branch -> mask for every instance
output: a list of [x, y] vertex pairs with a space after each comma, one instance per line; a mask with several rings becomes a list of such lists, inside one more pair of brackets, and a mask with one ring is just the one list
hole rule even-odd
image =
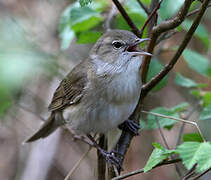
[[[165, 21], [153, 28], [151, 35], [151, 40], [147, 48], [147, 52], [152, 53], [153, 53], [154, 48], [156, 45], [157, 38], [158, 38], [160, 34], [167, 31], [175, 28], [181, 24], [184, 20], [192, 3], [192, 0], [186, 0], [177, 15], [172, 19]], [[144, 84], [146, 81], [148, 71], [151, 58], [150, 56], [146, 56], [143, 61], [143, 63], [141, 68], [142, 80]]]
[[120, 2], [117, 0], [112, 0], [115, 5], [118, 9], [123, 17], [126, 21], [129, 26], [130, 26], [133, 33], [136, 34], [139, 38], [140, 36], [140, 32], [136, 25], [134, 23], [125, 10], [122, 6]]
[[210, 171], [211, 171], [211, 168], [210, 168], [205, 171], [201, 173], [190, 179], [191, 180], [195, 180], [201, 177]]
[[[191, 39], [200, 22], [203, 15], [207, 7], [209, 0], [205, 0], [202, 5], [200, 9], [200, 11], [198, 15], [195, 19], [192, 25], [189, 30], [186, 34], [184, 39], [179, 47], [177, 51], [173, 57], [170, 61], [155, 77], [151, 79], [151, 81], [144, 86], [143, 91], [149, 92], [152, 88], [162, 80], [174, 66], [178, 60], [184, 50]], [[154, 29], [154, 33], [156, 34], [159, 32], [163, 32], [161, 31], [165, 30], [169, 28], [164, 22], [162, 29], [158, 27]], [[173, 25], [174, 28], [175, 23], [171, 23], [173, 24], [169, 24], [169, 26]], [[179, 22], [179, 20], [176, 21]]]
[[[111, 180], [119, 180], [127, 178], [131, 176], [138, 175], [136, 174], [144, 173], [144, 168], [140, 169], [139, 169], [135, 171], [122, 175], [114, 178]], [[175, 160], [163, 161], [163, 162], [158, 164], [152, 168], [152, 169], [162, 166], [170, 164], [172, 164], [176, 163], [181, 162], [181, 159], [173, 159]]]
[[140, 31], [141, 36], [142, 38], [143, 32], [146, 26], [151, 20], [154, 15], [156, 15], [157, 10], [160, 8], [160, 4], [161, 4], [163, 0], [161, 0], [156, 6], [153, 10], [149, 15], [147, 19], [142, 27]]
[[150, 13], [149, 9], [140, 1], [142, 0], [137, 0], [138, 3], [145, 12], [148, 16]]
[[[187, 14], [186, 18], [187, 17], [191, 16], [199, 12], [200, 11], [200, 7], [199, 9], [196, 9]], [[207, 8], [211, 7], [211, 3], [210, 2], [207, 6]]]
[[[187, 45], [200, 22], [201, 19], [207, 7], [209, 0], [204, 0], [199, 12], [192, 25], [190, 29], [187, 33], [183, 41], [172, 59], [169, 64], [167, 64], [161, 72], [157, 75], [148, 83], [144, 86], [143, 86], [139, 99], [138, 103], [134, 111], [130, 117], [128, 118], [138, 123], [139, 123], [140, 115], [144, 98], [153, 87], [162, 80], [173, 67]], [[151, 40], [147, 48], [147, 52], [148, 52], [152, 53], [156, 44], [156, 41], [160, 34], [176, 27], [180, 25], [186, 16], [193, 0], [186, 0], [177, 15], [177, 16], [170, 20], [165, 21], [155, 27], [152, 31]], [[117, 144], [114, 150], [123, 156], [117, 158], [119, 158], [121, 164], [123, 163], [124, 157], [130, 144], [133, 137], [131, 133], [123, 131]], [[146, 76], [147, 74], [150, 61], [150, 57], [145, 57], [143, 64], [144, 67], [142, 71], [142, 78], [143, 82], [146, 82]]]

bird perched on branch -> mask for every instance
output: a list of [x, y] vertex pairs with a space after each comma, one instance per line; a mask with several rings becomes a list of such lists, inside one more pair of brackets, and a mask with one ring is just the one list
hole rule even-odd
[[[139, 74], [139, 69], [142, 63], [143, 56], [149, 56], [152, 54], [138, 50], [137, 45], [149, 39], [141, 39], [129, 31], [121, 30], [110, 30], [103, 35], [96, 43], [91, 50], [88, 58], [76, 66], [61, 82], [54, 94], [49, 107], [51, 114], [48, 119], [36, 133], [29, 138], [26, 142], [31, 142], [41, 138], [45, 138], [52, 133], [59, 127], [64, 125], [69, 126], [77, 133], [87, 135], [93, 142], [94, 140], [90, 134], [93, 133], [105, 133], [119, 126], [124, 130], [128, 130], [137, 135], [138, 128], [140, 127], [128, 118], [135, 108], [138, 101], [141, 89], [141, 78]], [[115, 163], [110, 154], [99, 147], [95, 147], [110, 161]]]

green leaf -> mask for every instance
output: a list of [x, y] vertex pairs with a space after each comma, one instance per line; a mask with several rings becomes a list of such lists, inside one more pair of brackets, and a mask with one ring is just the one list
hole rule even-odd
[[103, 19], [99, 12], [96, 10], [101, 7], [98, 5], [95, 6], [96, 3], [92, 3], [94, 8], [88, 7], [90, 6], [80, 7], [80, 6], [78, 2], [76, 2], [67, 7], [63, 13], [60, 20], [59, 30], [61, 41], [61, 49], [63, 49], [63, 50], [68, 48], [76, 33], [83, 32], [88, 30], [94, 27], [100, 23]]
[[204, 56], [203, 56], [200, 54], [196, 52], [189, 49], [185, 49], [183, 53], [183, 55], [185, 59], [185, 60], [190, 68], [202, 75], [207, 77], [209, 76], [211, 77], [210, 71], [211, 73], [211, 67], [208, 59]]
[[203, 108], [202, 112], [200, 114], [199, 120], [211, 120], [211, 105], [208, 106]]
[[184, 2], [184, 0], [173, 0], [175, 1], [170, 0], [168, 1], [163, 1], [161, 4], [161, 8], [159, 10], [160, 14], [162, 19], [170, 18], [171, 17], [177, 13], [179, 9], [182, 5]]
[[81, 6], [82, 7], [86, 6], [93, 1], [91, 0], [79, 0], [79, 2]]
[[1, 93], [0, 95], [0, 119], [2, 117], [4, 112], [11, 106], [11, 100], [7, 99], [6, 101], [5, 98], [1, 98], [3, 97]]
[[[157, 117], [153, 115], [149, 114], [148, 116], [147, 114], [147, 121], [148, 122], [144, 123], [141, 122], [142, 127], [145, 129], [153, 129], [158, 128], [157, 122], [156, 119], [156, 117], [159, 122], [160, 126], [160, 127], [164, 127], [168, 129], [172, 127], [177, 121], [170, 119], [157, 116]], [[186, 103], [182, 103], [178, 105], [171, 108], [159, 107], [152, 110], [151, 111], [151, 112], [161, 114], [167, 116], [169, 116], [179, 118], [179, 114], [178, 113], [185, 110], [188, 106], [188, 104]]]
[[168, 150], [164, 148], [164, 147], [157, 143], [153, 143], [153, 144], [155, 147], [155, 148], [152, 153], [146, 164], [144, 168], [144, 172], [146, 173], [147, 172], [157, 165], [162, 162], [166, 159], [172, 154], [176, 153], [176, 151], [174, 150]]
[[201, 96], [200, 91], [198, 90], [191, 90], [190, 93], [194, 96], [199, 99]]
[[180, 104], [179, 104], [171, 108], [171, 110], [174, 114], [175, 113], [181, 112], [186, 110], [189, 105], [189, 104], [185, 102]]
[[84, 7], [80, 8], [74, 7], [76, 8], [72, 8], [70, 18], [71, 30], [72, 28], [75, 32], [79, 32], [83, 31], [88, 30], [93, 27], [97, 25], [98, 24], [102, 21], [102, 19], [99, 13], [92, 9], [88, 7]]
[[60, 36], [59, 34], [61, 41], [61, 49], [64, 50], [68, 48], [72, 40], [74, 39], [75, 35], [74, 31], [69, 28], [71, 27], [67, 26], [62, 30], [64, 31], [61, 31]]
[[[168, 116], [179, 117], [178, 113], [183, 111], [187, 109], [188, 105], [187, 103], [182, 103], [178, 105], [171, 108], [158, 107], [150, 111], [152, 112]], [[156, 120], [156, 117], [154, 115], [150, 115], [150, 113], [147, 117], [147, 123], [143, 124], [143, 128], [148, 129], [153, 129], [158, 128]], [[171, 126], [177, 122], [177, 121], [170, 119], [161, 117], [157, 117], [157, 121], [158, 120], [161, 127], [167, 127]]]
[[102, 34], [101, 32], [88, 31], [80, 33], [78, 37], [78, 41], [76, 42], [81, 43], [94, 43], [99, 39]]
[[192, 87], [198, 87], [202, 88], [200, 87], [204, 87], [207, 85], [205, 84], [198, 84], [194, 81], [193, 80], [183, 76], [180, 74], [178, 73], [176, 74], [175, 83], [183, 87], [191, 88]]
[[134, 13], [138, 14], [146, 19], [147, 18], [147, 14], [145, 12], [141, 7], [140, 9], [140, 6], [136, 0], [127, 0], [125, 3], [125, 7], [128, 13]]
[[203, 139], [199, 133], [187, 133], [189, 134], [184, 134], [183, 137], [183, 141], [185, 142], [190, 141], [199, 142], [203, 142]]
[[[208, 49], [210, 44], [209, 43], [209, 35], [207, 30], [206, 29], [204, 25], [200, 24], [199, 25], [196, 30], [194, 34], [194, 36], [195, 36], [204, 44], [207, 49]], [[193, 22], [192, 20], [186, 19], [181, 25], [182, 28], [187, 31], [189, 30]]]
[[209, 142], [205, 142], [201, 143], [197, 142], [184, 142], [184, 143], [179, 146], [178, 146], [177, 150], [179, 154], [183, 161], [183, 163], [188, 170], [189, 170], [196, 164], [197, 164], [196, 171], [199, 172], [206, 170], [211, 167], [211, 143]]
[[[154, 58], [153, 57], [150, 63], [149, 70], [147, 78], [147, 82], [148, 81], [154, 77], [156, 75], [163, 69], [163, 65], [160, 63], [158, 59]], [[161, 82], [156, 85], [153, 89], [153, 91], [158, 91], [164, 87], [167, 83], [167, 77], [169, 76], [167, 76], [161, 80]]]
[[206, 92], [203, 96], [202, 101], [203, 99], [203, 106], [205, 107], [211, 105], [211, 92]]
[[[125, 8], [128, 14], [131, 18], [137, 27], [140, 28], [142, 27], [147, 17], [147, 16], [144, 10], [140, 8], [140, 6], [137, 2], [136, 0], [127, 0], [125, 3]], [[115, 20], [115, 24], [116, 28], [120, 29], [131, 30], [131, 29], [128, 25], [125, 20], [120, 13]], [[144, 34], [146, 33], [146, 29], [145, 28]]]

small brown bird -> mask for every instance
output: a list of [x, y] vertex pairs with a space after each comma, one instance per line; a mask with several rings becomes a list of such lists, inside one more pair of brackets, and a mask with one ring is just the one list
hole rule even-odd
[[[137, 45], [149, 39], [141, 39], [129, 31], [121, 30], [112, 30], [105, 33], [96, 43], [91, 50], [88, 58], [76, 66], [61, 82], [54, 94], [52, 101], [49, 106], [51, 113], [50, 117], [36, 133], [25, 142], [29, 142], [46, 137], [49, 135], [60, 126], [67, 125], [71, 127], [76, 133], [85, 134], [90, 138], [90, 133], [105, 133], [112, 129], [116, 128], [126, 120], [125, 122], [123, 127], [137, 133], [138, 125], [127, 119], [134, 109], [138, 101], [142, 85], [139, 73], [139, 69], [141, 65], [143, 56], [152, 54], [138, 50]], [[105, 154], [103, 150], [101, 154]]]

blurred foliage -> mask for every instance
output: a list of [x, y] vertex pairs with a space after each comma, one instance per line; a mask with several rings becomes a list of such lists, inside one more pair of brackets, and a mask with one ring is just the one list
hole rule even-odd
[[55, 69], [56, 64], [55, 57], [47, 54], [38, 48], [33, 42], [29, 40], [30, 34], [28, 34], [27, 27], [23, 21], [6, 18], [1, 20], [0, 23], [1, 28], [0, 31], [0, 42], [1, 40], [0, 49], [0, 109], [0, 117], [4, 111], [11, 105], [12, 99], [31, 79], [40, 74], [56, 75], [56, 67]]
[[[17, 99], [17, 95], [33, 78], [41, 75], [45, 75], [50, 77], [57, 75], [57, 57], [42, 50], [31, 37], [35, 35], [30, 31], [30, 27], [20, 18], [5, 18], [1, 17], [0, 22], [0, 102], [0, 118], [3, 114]], [[182, 87], [187, 92], [191, 94], [193, 99], [202, 104], [198, 110], [200, 122], [205, 121], [211, 121], [211, 93], [210, 89], [211, 65], [206, 53], [210, 51], [210, 39], [206, 24], [203, 20], [194, 34], [196, 42], [202, 44], [200, 52], [191, 47], [193, 49], [186, 49], [183, 53], [184, 61], [191, 70], [191, 74], [183, 76], [183, 72], [172, 73], [175, 77], [174, 81], [176, 85]], [[59, 26], [60, 48], [65, 51], [69, 46], [75, 37], [77, 43], [95, 43], [102, 34], [103, 25], [106, 20], [107, 14], [111, 8], [110, 2], [102, 0], [78, 0], [72, 4], [69, 4], [64, 10], [60, 17]], [[183, 143], [174, 150], [168, 150], [157, 143], [153, 144], [155, 148], [152, 153], [144, 169], [146, 173], [158, 164], [169, 158], [173, 154], [179, 154], [186, 168], [190, 169], [197, 163], [196, 171], [200, 172], [211, 167], [211, 146], [210, 142], [203, 142], [201, 137], [197, 132], [183, 135]], [[136, 0], [125, 0], [124, 7], [138, 28], [141, 28], [147, 19], [147, 15], [137, 2]], [[185, 0], [164, 0], [158, 12], [158, 23], [175, 16]], [[162, 128], [171, 129], [177, 121], [162, 117], [158, 117], [150, 114], [146, 116], [146, 121], [140, 120], [141, 125], [145, 129], [154, 129], [158, 128], [157, 120]], [[187, 113], [191, 106], [187, 103], [180, 103], [179, 105], [168, 108], [159, 106], [150, 110], [151, 112], [160, 114], [179, 118], [181, 113]], [[147, 81], [149, 81], [164, 68], [162, 56], [155, 55], [150, 64]], [[118, 12], [110, 24], [112, 28], [123, 29], [130, 30], [130, 29], [123, 17]], [[193, 21], [191, 17], [189, 17], [176, 29], [178, 33], [183, 33], [189, 30]], [[153, 90], [152, 93], [166, 87], [169, 77], [165, 77]], [[198, 8], [199, 2], [194, 1], [191, 10]], [[152, 0], [141, 0], [145, 5], [149, 5]], [[144, 31], [144, 37], [146, 37], [147, 27]], [[199, 82], [199, 78], [203, 78], [203, 83]]]
[[[149, 73], [148, 71], [147, 81], [151, 80], [152, 78], [162, 70], [164, 66], [161, 64], [159, 59], [154, 57], [153, 57], [149, 67]], [[167, 82], [168, 74], [166, 77], [161, 80], [162, 81], [158, 83], [152, 90], [153, 91], [158, 91], [162, 88], [167, 84]]]
[[[159, 122], [160, 127], [164, 127], [168, 129], [171, 129], [172, 127], [177, 121], [175, 120], [162, 117], [158, 117], [151, 114], [148, 114], [147, 117], [147, 122], [146, 122], [142, 120], [140, 122], [142, 126], [143, 129], [154, 129], [159, 127], [157, 121]], [[159, 107], [155, 108], [151, 110], [152, 113], [156, 113], [177, 118], [179, 118], [179, 113], [184, 112], [186, 109], [187, 111], [188, 104], [186, 103], [182, 103], [178, 105], [171, 108]]]

